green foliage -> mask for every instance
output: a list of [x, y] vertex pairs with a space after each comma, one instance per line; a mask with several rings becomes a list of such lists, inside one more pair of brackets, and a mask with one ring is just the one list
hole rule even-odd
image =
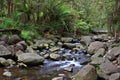
[[14, 21], [13, 19], [4, 17], [0, 20], [2, 21], [0, 24], [0, 28], [20, 28], [18, 27], [23, 26], [22, 22], [21, 24], [20, 21]]
[[43, 5], [44, 9], [42, 11], [43, 18], [41, 18], [41, 22], [43, 22], [41, 24], [45, 25], [46, 27], [46, 25], [54, 29], [56, 29], [60, 27], [65, 28], [67, 30], [69, 30], [69, 26], [70, 27], [72, 26], [70, 25], [73, 21], [72, 20], [74, 14], [73, 9], [72, 10], [68, 4], [64, 4], [62, 1], [62, 0], [57, 1], [59, 0], [44, 0], [43, 4], [45, 5]]
[[[32, 40], [32, 38], [35, 37], [37, 37], [40, 32], [38, 31], [41, 31], [47, 28], [54, 31], [60, 31], [61, 28], [65, 30], [63, 31], [79, 31], [79, 32], [84, 34], [88, 32], [90, 26], [93, 26], [93, 28], [105, 28], [107, 25], [108, 14], [112, 11], [113, 8], [112, 8], [115, 3], [115, 1], [113, 0], [0, 0], [0, 16], [2, 19], [0, 22], [0, 28], [18, 28], [22, 30], [22, 37], [27, 40]], [[32, 29], [32, 33], [32, 34], [31, 32]], [[34, 33], [34, 36], [33, 35], [33, 34]]]
[[74, 28], [75, 29], [80, 31], [81, 33], [86, 34], [89, 32], [89, 26], [85, 21], [81, 20], [79, 20], [76, 24]]

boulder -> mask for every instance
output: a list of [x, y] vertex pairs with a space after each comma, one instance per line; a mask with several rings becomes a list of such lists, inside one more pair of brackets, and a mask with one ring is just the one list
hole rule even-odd
[[91, 36], [82, 36], [81, 39], [81, 43], [82, 43], [88, 46], [92, 41], [92, 40]]
[[23, 47], [25, 51], [27, 47], [27, 43], [25, 41], [21, 41], [17, 43], [20, 44], [23, 46]]
[[15, 44], [19, 42], [21, 40], [19, 36], [17, 35], [12, 35], [9, 39], [11, 44]]
[[88, 53], [89, 51], [92, 55], [94, 53], [101, 48], [105, 47], [103, 46], [105, 45], [101, 42], [97, 41], [93, 42], [92, 42], [88, 48]]
[[104, 57], [110, 60], [114, 60], [119, 54], [120, 56], [120, 49], [117, 47], [113, 47], [115, 48], [110, 49], [105, 55]]
[[0, 40], [5, 42], [5, 44], [8, 40], [9, 39], [7, 35], [3, 35], [0, 39]]
[[120, 73], [114, 73], [110, 75], [109, 80], [120, 80]]
[[16, 51], [20, 51], [18, 50], [24, 51], [24, 47], [21, 45], [23, 44], [17, 43], [15, 46]]
[[21, 62], [28, 65], [37, 65], [41, 63], [43, 63], [44, 59], [44, 58], [40, 56], [36, 53], [23, 53], [25, 54], [21, 54], [17, 55], [18, 59], [18, 62]]
[[74, 38], [68, 37], [65, 37], [61, 38], [61, 41], [67, 43], [71, 42], [73, 39]]
[[105, 74], [109, 74], [113, 73], [118, 72], [120, 71], [117, 67], [118, 66], [113, 65], [112, 62], [104, 62], [106, 63], [102, 63], [100, 66], [101, 71], [105, 73]]
[[72, 43], [65, 43], [64, 42], [63, 47], [67, 48], [72, 49], [76, 47], [76, 44]]
[[13, 56], [13, 55], [5, 46], [1, 45], [0, 46], [0, 57], [4, 57], [8, 58]]
[[60, 59], [60, 55], [55, 53], [51, 53], [50, 56], [51, 59], [55, 60], [59, 60]]
[[93, 36], [93, 39], [96, 41], [108, 41], [109, 39], [109, 38], [108, 34], [99, 34], [101, 35], [97, 35]]
[[95, 57], [91, 59], [91, 61], [92, 59], [91, 64], [101, 64], [105, 62], [105, 59], [102, 57]]
[[96, 73], [99, 75], [97, 76], [101, 79], [100, 80], [104, 79], [102, 80], [108, 80], [109, 79], [109, 75], [106, 74], [100, 71]]
[[97, 74], [96, 70], [94, 66], [88, 64], [88, 65], [85, 66], [75, 75], [73, 80], [97, 80]]
[[5, 45], [6, 44], [5, 41], [0, 41], [0, 45]]
[[104, 48], [100, 48], [100, 49], [96, 51], [94, 55], [92, 55], [91, 59], [94, 58], [99, 57], [103, 57], [105, 53], [105, 49]]

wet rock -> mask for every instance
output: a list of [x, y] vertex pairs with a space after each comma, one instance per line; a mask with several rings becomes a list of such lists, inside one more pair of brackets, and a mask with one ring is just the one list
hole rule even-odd
[[62, 58], [63, 57], [64, 58], [62, 59], [73, 60], [73, 56], [70, 54], [63, 54]]
[[65, 74], [58, 74], [58, 76], [63, 77], [65, 77]]
[[117, 47], [113, 47], [115, 48], [110, 49], [105, 55], [104, 57], [110, 60], [111, 60], [115, 59], [119, 54], [120, 56], [120, 49]]
[[81, 65], [84, 65], [90, 62], [91, 60], [90, 59], [86, 57], [87, 58], [81, 58], [79, 61]]
[[5, 66], [6, 60], [5, 58], [0, 57], [0, 66]]
[[12, 54], [5, 46], [1, 45], [0, 46], [0, 57], [8, 57], [6, 58], [13, 56]]
[[77, 47], [75, 48], [84, 49], [84, 47], [81, 43], [77, 43], [76, 46]]
[[72, 49], [76, 47], [76, 44], [72, 43], [64, 43], [63, 46], [65, 48]]
[[75, 75], [73, 80], [97, 80], [97, 73], [94, 66], [90, 65], [88, 65], [84, 66], [81, 70], [80, 68], [80, 71]]
[[40, 56], [36, 53], [26, 53], [18, 55], [17, 54], [18, 60], [18, 61], [28, 65], [37, 65], [41, 63], [43, 63], [44, 59], [44, 58]]
[[44, 58], [49, 58], [49, 54], [47, 52], [44, 56]]
[[17, 35], [12, 35], [9, 39], [11, 44], [15, 44], [19, 42], [21, 40], [19, 36]]
[[103, 72], [107, 74], [116, 73], [114, 72], [119, 72], [120, 70], [116, 67], [118, 66], [113, 65], [112, 62], [104, 62], [106, 63], [102, 63], [100, 66], [100, 68], [102, 71]]
[[7, 59], [7, 62], [11, 65], [15, 65], [17, 63], [11, 59]]
[[27, 65], [23, 63], [18, 63], [17, 67], [22, 68], [27, 68]]
[[109, 75], [106, 74], [102, 72], [97, 72], [99, 78], [100, 78], [104, 80], [108, 80], [109, 79]]
[[49, 49], [51, 52], [57, 51], [61, 48], [57, 47], [53, 47]]
[[81, 43], [82, 43], [88, 46], [92, 41], [92, 37], [90, 36], [82, 36], [81, 39]]
[[97, 41], [93, 42], [92, 42], [88, 48], [88, 53], [89, 51], [92, 55], [94, 53], [101, 48], [105, 47], [103, 46], [105, 45], [101, 42]]
[[59, 45], [57, 46], [62, 46], [64, 44], [61, 42], [56, 43]]
[[62, 77], [56, 77], [51, 80], [64, 80], [64, 78]]
[[115, 74], [111, 74], [109, 78], [109, 80], [120, 80], [120, 73], [113, 73]]
[[61, 41], [67, 43], [71, 42], [73, 39], [74, 38], [68, 37], [65, 37], [61, 38]]
[[60, 59], [60, 55], [55, 53], [51, 53], [50, 56], [51, 59], [55, 60], [59, 60]]
[[10, 77], [12, 76], [12, 73], [8, 71], [5, 71], [3, 74], [3, 76]]
[[34, 45], [32, 45], [32, 46], [34, 50], [39, 50], [37, 49], [41, 50], [47, 48], [49, 47], [47, 46], [51, 43], [55, 43], [51, 40], [41, 39], [43, 40], [36, 40]]
[[75, 38], [70, 42], [73, 43], [80, 43], [80, 39]]
[[65, 71], [72, 72], [73, 71], [73, 67], [68, 67], [64, 68]]

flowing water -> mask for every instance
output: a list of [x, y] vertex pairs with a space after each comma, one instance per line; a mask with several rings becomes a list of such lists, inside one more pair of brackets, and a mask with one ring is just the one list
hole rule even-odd
[[[71, 50], [66, 49], [62, 48], [61, 47], [60, 53], [64, 50], [66, 55], [69, 56], [69, 59], [62, 59], [62, 58], [58, 61], [54, 61], [50, 59], [45, 59], [44, 63], [38, 66], [25, 68], [20, 68], [13, 66], [15, 67], [7, 68], [0, 68], [0, 80], [52, 80], [52, 78], [57, 77], [59, 77], [59, 74], [64, 74], [65, 76], [64, 80], [71, 80], [71, 77], [79, 71], [79, 70], [83, 65], [80, 64], [86, 62], [90, 61], [87, 59], [89, 59], [86, 54], [85, 54], [81, 51], [79, 51], [74, 53], [74, 51], [71, 55]], [[3, 74], [5, 71], [6, 70], [7, 70], [11, 72], [12, 74], [12, 76], [11, 77], [7, 77], [3, 76]], [[74, 65], [73, 67], [73, 71], [71, 72], [65, 71], [64, 68], [68, 68], [72, 65]]]

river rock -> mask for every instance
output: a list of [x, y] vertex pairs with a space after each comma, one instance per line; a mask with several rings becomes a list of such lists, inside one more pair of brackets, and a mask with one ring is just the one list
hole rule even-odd
[[65, 37], [61, 38], [61, 41], [67, 43], [71, 42], [73, 39], [74, 38], [68, 37]]
[[17, 67], [22, 68], [27, 68], [27, 65], [23, 63], [18, 63]]
[[109, 39], [109, 38], [108, 34], [99, 34], [101, 35], [97, 35], [93, 36], [93, 39], [96, 41], [108, 41]]
[[5, 45], [6, 44], [5, 41], [0, 41], [0, 45]]
[[73, 71], [73, 67], [68, 67], [64, 68], [65, 71], [72, 72]]
[[56, 77], [51, 80], [64, 80], [64, 78], [62, 77]]
[[110, 49], [105, 55], [104, 57], [110, 59], [108, 60], [112, 60], [115, 59], [119, 54], [120, 56], [120, 49], [117, 47], [113, 47], [115, 48]]
[[7, 35], [3, 35], [0, 39], [0, 40], [5, 42], [5, 44], [8, 40], [9, 39]]
[[19, 42], [21, 40], [19, 36], [17, 35], [12, 35], [9, 39], [11, 44], [15, 44]]
[[72, 43], [65, 43], [64, 42], [63, 47], [70, 49], [72, 49], [76, 47], [76, 44]]
[[119, 72], [120, 70], [116, 67], [118, 66], [113, 65], [112, 62], [104, 62], [106, 63], [102, 63], [100, 66], [100, 68], [102, 71], [103, 72], [107, 74], [116, 73], [114, 72]]
[[120, 73], [114, 73], [110, 75], [109, 80], [120, 80]]
[[89, 51], [92, 55], [94, 53], [101, 48], [105, 47], [103, 46], [105, 45], [101, 42], [97, 41], [93, 42], [92, 42], [88, 48], [88, 53]]
[[17, 43], [20, 44], [23, 46], [24, 50], [28, 49], [27, 48], [27, 43], [25, 41], [21, 41]]
[[108, 80], [109, 79], [109, 75], [105, 74], [104, 72], [98, 71], [97, 73], [99, 78], [102, 78], [99, 80], [103, 79], [104, 80]]
[[53, 47], [49, 49], [51, 52], [57, 51], [61, 48], [57, 47]]
[[18, 61], [28, 65], [37, 65], [43, 62], [44, 60], [44, 58], [40, 56], [36, 53], [23, 53], [25, 54], [21, 54], [17, 55], [18, 59]]
[[12, 76], [12, 73], [9, 71], [5, 71], [3, 74], [3, 76], [10, 77]]
[[90, 36], [82, 36], [81, 39], [81, 43], [82, 43], [88, 46], [92, 41], [92, 37]]
[[22, 44], [18, 43], [15, 45], [16, 52], [17, 51], [19, 50], [24, 51], [24, 46], [23, 48]]
[[55, 53], [51, 53], [50, 56], [51, 59], [55, 60], [59, 60], [60, 59], [60, 55]]
[[5, 58], [0, 57], [0, 66], [5, 66], [4, 62], [5, 64], [7, 62]]
[[102, 57], [95, 57], [90, 59], [92, 60], [91, 63], [92, 64], [100, 64], [105, 62], [105, 59]]
[[17, 63], [11, 59], [7, 59], [7, 62], [11, 65], [15, 65]]
[[0, 46], [0, 57], [6, 57], [6, 58], [14, 56], [12, 54], [5, 46], [1, 45]]
[[32, 48], [31, 46], [27, 46], [26, 52], [31, 53], [35, 53], [35, 52]]
[[80, 68], [80, 71], [75, 75], [73, 80], [97, 80], [97, 73], [94, 66], [87, 64], [89, 65], [84, 66], [81, 70]]

